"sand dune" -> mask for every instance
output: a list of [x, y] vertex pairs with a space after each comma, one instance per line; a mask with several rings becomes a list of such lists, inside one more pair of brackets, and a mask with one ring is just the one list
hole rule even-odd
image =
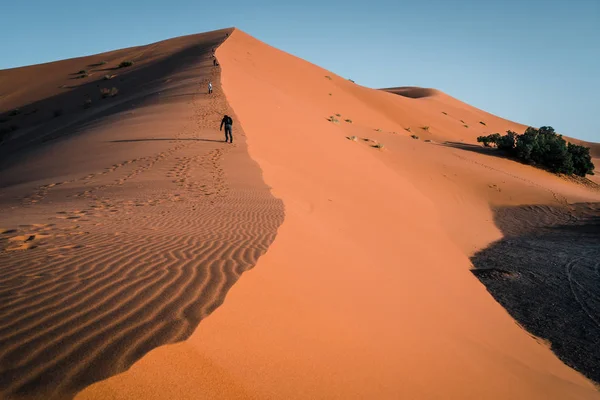
[[[50, 106], [60, 101], [69, 111], [61, 115], [54, 130], [20, 115], [24, 133], [11, 138], [0, 147], [5, 163], [1, 178], [0, 291], [0, 398], [68, 398], [92, 383], [123, 371], [154, 347], [188, 338], [198, 324], [224, 301], [226, 293], [243, 272], [251, 268], [268, 247], [284, 217], [281, 202], [273, 198], [262, 181], [261, 172], [247, 154], [243, 132], [236, 126], [236, 144], [227, 146], [217, 128], [224, 112], [232, 113], [221, 91], [218, 68], [212, 66], [211, 51], [222, 41], [228, 31], [222, 31], [116, 53], [119, 57], [136, 59], [135, 68], [122, 83], [119, 95], [87, 110], [76, 107], [83, 88], [34, 102], [38, 115], [46, 116]], [[20, 77], [65, 70], [111, 58], [115, 53], [6, 72], [18, 86]], [[31, 101], [36, 89], [12, 98], [16, 102]], [[210, 78], [216, 91], [209, 97], [205, 91]], [[49, 74], [47, 81], [64, 79]], [[40, 96], [53, 94], [40, 89]], [[83, 86], [95, 87], [96, 80]]]
[[[502, 302], [497, 290], [512, 274], [471, 271], [486, 254], [502, 254], [519, 214], [503, 213], [497, 210], [535, 210], [540, 230], [579, 218], [573, 203], [600, 203], [599, 191], [503, 157], [474, 143], [478, 135], [525, 127], [482, 111], [434, 89], [404, 88], [377, 90], [363, 87], [234, 30], [213, 32], [87, 58], [0, 72], [3, 82], [31, 79], [44, 70], [48, 77], [22, 93], [14, 87], [0, 105], [5, 112], [20, 106], [23, 112], [11, 119], [21, 125], [2, 146], [1, 214], [0, 299], [0, 388], [4, 397], [70, 398], [86, 399], [309, 398], [390, 398], [583, 399], [600, 398], [593, 384], [554, 355], [546, 341], [520, 328], [519, 304]], [[98, 79], [62, 94], [57, 91], [67, 71], [108, 58], [110, 66], [128, 57], [136, 61], [116, 98], [93, 101], [101, 105], [82, 110], [84, 95], [97, 91]], [[218, 121], [224, 112], [235, 116], [235, 145], [219, 143]], [[65, 118], [48, 115], [57, 98], [65, 102]], [[216, 46], [221, 68], [213, 68], [209, 52]], [[561, 358], [585, 373], [587, 366], [559, 353]], [[569, 309], [575, 313], [598, 304], [586, 301]], [[209, 78], [217, 90], [212, 97], [203, 93]], [[554, 236], [543, 233], [540, 247], [545, 247]], [[592, 271], [587, 257], [578, 271]], [[556, 303], [567, 304], [573, 297], [557, 296]]]
[[[238, 30], [216, 51], [223, 68], [223, 88], [247, 134], [250, 154], [261, 166], [266, 181], [286, 206], [286, 217], [272, 246], [253, 271], [245, 275], [228, 294], [228, 299], [186, 342], [154, 350], [126, 373], [92, 386], [77, 396], [81, 399], [107, 398], [126, 399], [152, 393], [155, 398], [167, 398], [173, 387], [181, 398], [466, 398], [581, 399], [600, 398], [592, 383], [556, 359], [544, 341], [531, 336], [516, 324], [472, 274], [470, 257], [501, 237], [491, 206], [554, 203], [560, 210], [577, 201], [600, 201], [598, 192], [529, 166], [494, 155], [471, 144], [479, 134], [522, 127], [435, 92], [417, 99], [365, 88], [262, 43]], [[194, 361], [199, 374], [180, 368]]]

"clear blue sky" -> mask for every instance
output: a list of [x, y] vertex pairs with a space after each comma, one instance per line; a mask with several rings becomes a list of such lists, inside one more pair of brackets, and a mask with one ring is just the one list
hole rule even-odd
[[447, 0], [289, 1], [263, 1], [133, 0], [98, 2], [31, 0], [5, 2], [0, 9], [0, 69], [51, 61], [153, 42], [176, 36], [235, 26], [268, 43], [369, 87], [416, 86], [434, 87], [482, 109], [519, 122], [536, 126], [549, 125], [567, 135], [600, 142], [600, 0]]

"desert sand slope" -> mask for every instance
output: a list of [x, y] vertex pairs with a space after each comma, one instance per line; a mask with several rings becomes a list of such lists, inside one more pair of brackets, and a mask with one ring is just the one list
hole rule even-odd
[[[220, 45], [230, 30], [224, 30], [101, 55], [1, 72], [2, 109], [20, 108], [23, 112], [9, 119], [21, 127], [0, 146], [3, 161], [0, 183], [0, 399], [71, 399], [77, 392], [92, 383], [125, 370], [152, 348], [186, 339], [203, 319], [222, 303], [227, 292], [243, 272], [252, 267], [272, 241], [283, 218], [283, 207], [263, 182], [260, 169], [247, 153], [243, 132], [237, 126], [235, 144], [225, 144], [218, 128], [222, 115], [231, 111], [220, 87], [219, 68], [213, 66], [212, 49]], [[119, 75], [108, 82], [119, 89], [118, 96], [100, 99], [97, 85], [104, 86], [100, 72], [73, 82], [74, 88], [58, 88], [60, 82], [69, 82], [68, 73], [106, 59], [110, 68], [125, 58], [136, 61], [131, 69], [111, 71]], [[52, 111], [58, 103], [65, 109], [63, 114], [54, 118]], [[81, 107], [86, 95], [93, 100], [90, 109]], [[210, 79], [216, 91], [210, 96], [205, 91]]]
[[[89, 387], [77, 399], [181, 398], [376, 399], [585, 399], [600, 398], [593, 384], [565, 365], [541, 342], [520, 328], [471, 273], [469, 256], [503, 236], [494, 223], [490, 206], [517, 206], [527, 204], [550, 204], [564, 208], [569, 202], [599, 202], [600, 194], [542, 171], [479, 151], [479, 147], [456, 146], [442, 141], [471, 142], [475, 134], [520, 126], [485, 114], [489, 126], [478, 124], [482, 114], [446, 97], [444, 110], [413, 105], [413, 99], [359, 86], [235, 30], [218, 50], [224, 91], [246, 132], [251, 156], [262, 168], [267, 183], [285, 204], [286, 218], [266, 256], [231, 289], [226, 303], [207, 319], [186, 342], [154, 350], [125, 373]], [[421, 138], [415, 141], [406, 127]], [[460, 119], [471, 125], [463, 128]]]

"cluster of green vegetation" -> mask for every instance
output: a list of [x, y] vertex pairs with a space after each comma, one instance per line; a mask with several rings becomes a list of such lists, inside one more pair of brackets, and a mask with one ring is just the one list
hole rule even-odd
[[118, 67], [120, 68], [124, 68], [129, 67], [134, 65], [134, 62], [129, 60], [127, 60], [122, 62], [121, 62]]
[[529, 126], [522, 135], [509, 130], [504, 137], [498, 133], [478, 137], [477, 141], [488, 147], [494, 145], [499, 149], [504, 151], [509, 155], [526, 163], [542, 167], [554, 173], [573, 174], [584, 177], [588, 174], [593, 175], [594, 165], [591, 160], [590, 148], [566, 142], [561, 135], [557, 134], [552, 127], [545, 126], [538, 129]]

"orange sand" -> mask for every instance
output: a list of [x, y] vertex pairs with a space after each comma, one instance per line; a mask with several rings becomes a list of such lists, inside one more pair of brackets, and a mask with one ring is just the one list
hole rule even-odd
[[[409, 97], [365, 88], [255, 40], [237, 29], [216, 52], [222, 67], [222, 84], [228, 101], [247, 135], [250, 155], [259, 165], [275, 196], [284, 201], [286, 216], [271, 247], [253, 270], [245, 274], [230, 292], [224, 304], [183, 343], [156, 348], [125, 373], [92, 386], [80, 393], [78, 399], [316, 398], [521, 399], [585, 399], [600, 398], [592, 383], [559, 361], [545, 345], [523, 331], [493, 299], [470, 271], [469, 255], [501, 236], [492, 220], [490, 206], [600, 200], [599, 192], [513, 161], [441, 144], [445, 141], [472, 143], [478, 135], [511, 129], [522, 130], [522, 126], [485, 113], [438, 92], [418, 90]], [[338, 112], [338, 124], [326, 120]], [[227, 176], [235, 176], [239, 171], [227, 170]], [[383, 150], [371, 147], [383, 142]]]

